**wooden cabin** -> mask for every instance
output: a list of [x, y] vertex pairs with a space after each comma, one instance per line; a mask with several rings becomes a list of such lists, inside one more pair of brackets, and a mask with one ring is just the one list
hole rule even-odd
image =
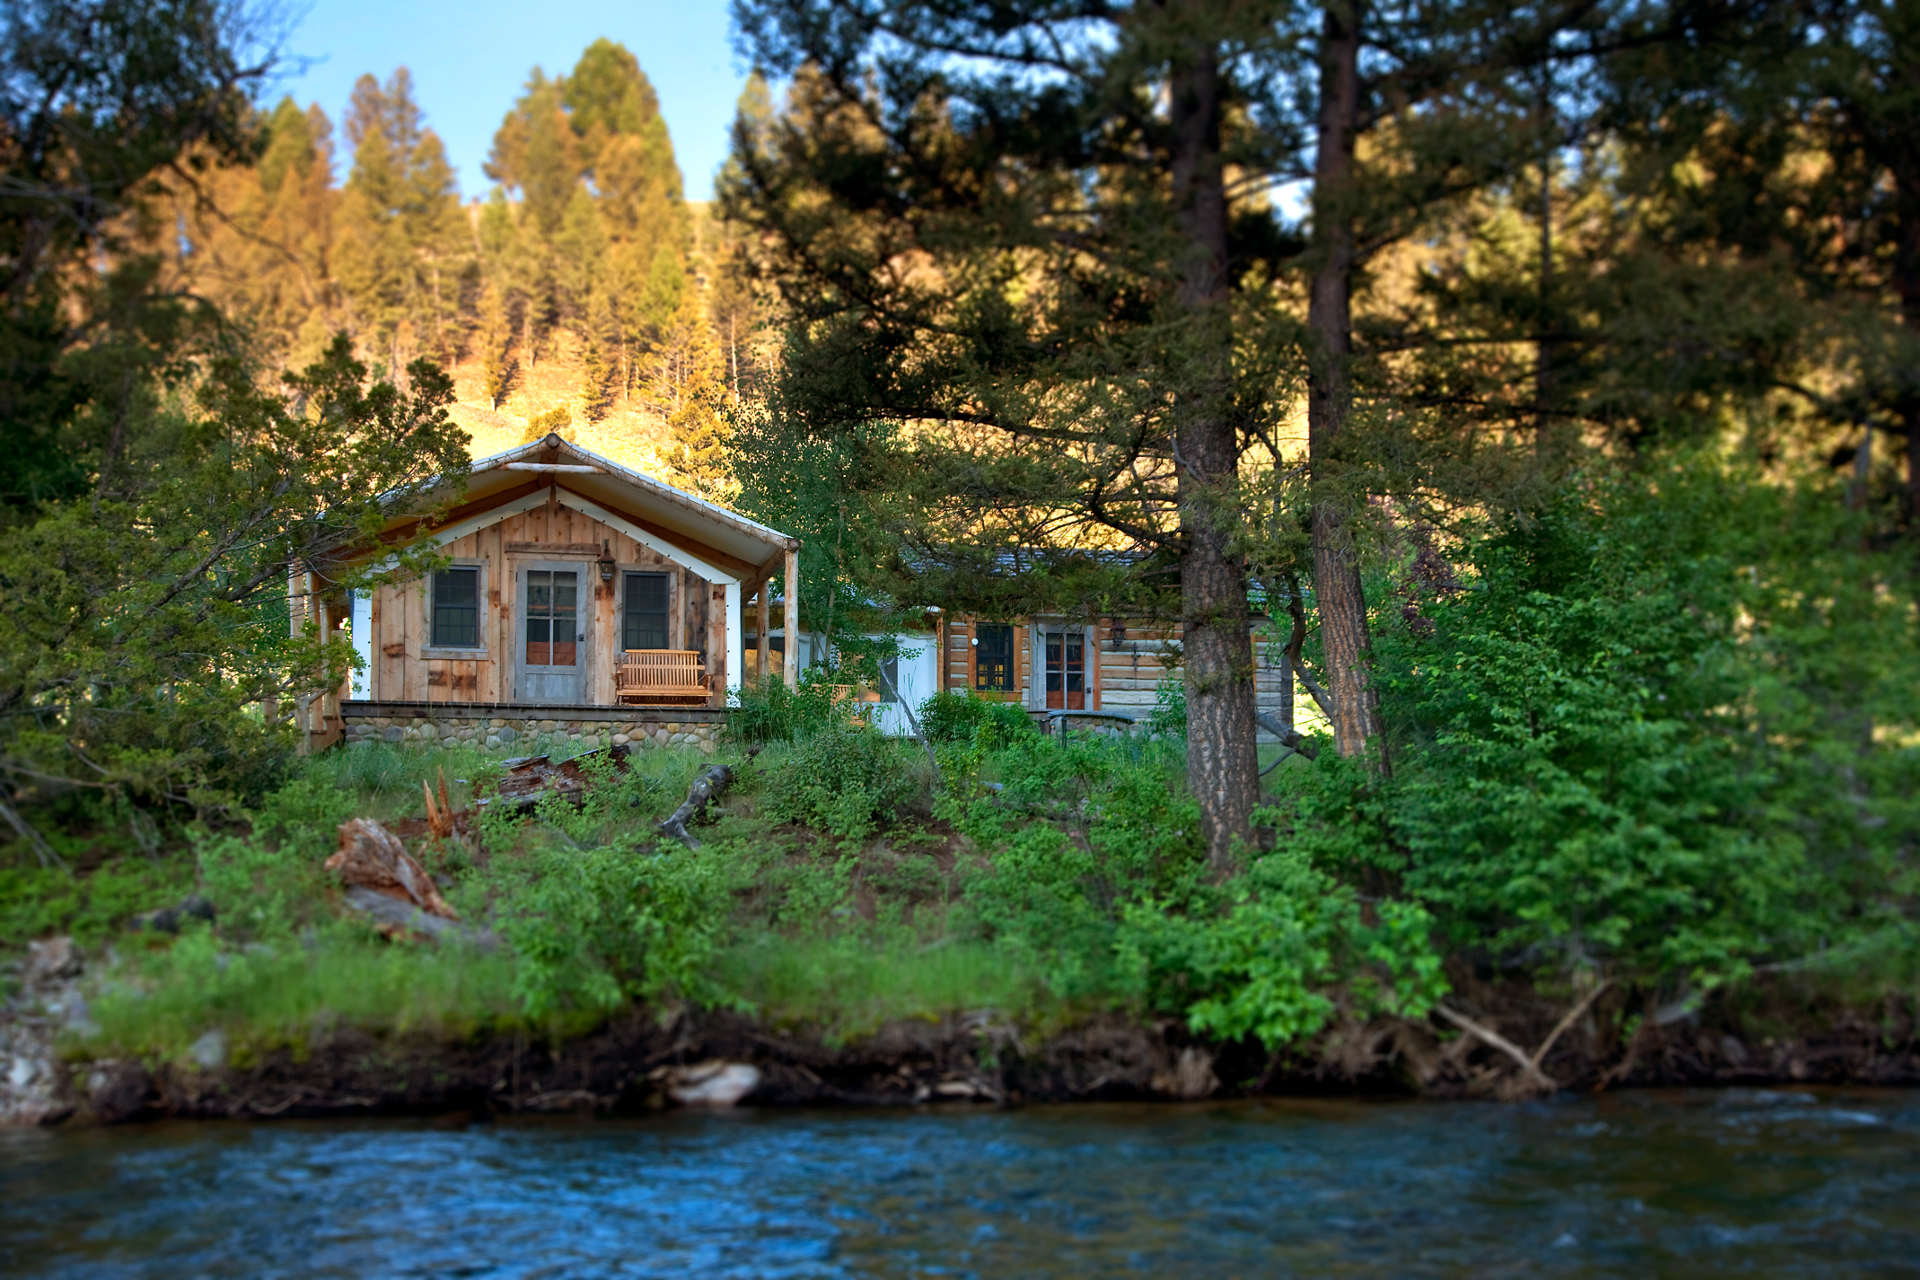
[[[1143, 719], [1153, 710], [1161, 681], [1180, 677], [1178, 622], [1108, 617], [1090, 621], [1040, 616], [996, 620], [960, 614], [941, 617], [935, 645], [938, 687], [1021, 705], [1034, 712], [1067, 711], [1107, 712]], [[1293, 687], [1282, 658], [1266, 654], [1254, 635], [1249, 637], [1257, 706], [1291, 723], [1294, 709]]]
[[[637, 472], [552, 434], [535, 442], [475, 463], [459, 505], [435, 520], [429, 536], [449, 560], [423, 578], [351, 595], [330, 588], [339, 566], [308, 566], [296, 575], [290, 591], [296, 632], [313, 616], [325, 630], [346, 626], [363, 664], [348, 684], [300, 707], [313, 746], [337, 740], [342, 720], [380, 708], [487, 707], [543, 722], [568, 720], [567, 711], [601, 708], [722, 708], [747, 671], [770, 669], [766, 645], [769, 584], [783, 576], [785, 599], [797, 614], [797, 539]], [[760, 653], [743, 654], [744, 611], [756, 609]], [[417, 518], [396, 510], [391, 534], [418, 533]], [[343, 553], [348, 561], [380, 555], [378, 548]]]

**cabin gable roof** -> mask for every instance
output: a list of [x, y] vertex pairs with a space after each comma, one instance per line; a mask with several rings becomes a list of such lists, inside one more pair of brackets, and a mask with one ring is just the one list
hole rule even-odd
[[[434, 529], [435, 538], [459, 537], [544, 501], [557, 501], [616, 527], [713, 580], [742, 580], [800, 546], [796, 538], [617, 463], [551, 433], [542, 439], [473, 462], [461, 505]], [[438, 485], [428, 485], [424, 493], [431, 494]]]

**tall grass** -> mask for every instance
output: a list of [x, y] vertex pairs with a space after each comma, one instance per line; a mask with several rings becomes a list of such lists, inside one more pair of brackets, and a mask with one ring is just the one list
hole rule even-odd
[[278, 1048], [300, 1052], [341, 1026], [396, 1032], [422, 1031], [452, 1037], [519, 1023], [519, 1010], [513, 990], [513, 960], [506, 954], [452, 946], [397, 946], [350, 927], [337, 927], [289, 947], [224, 947], [205, 929], [192, 930], [165, 950], [144, 954], [122, 967], [92, 1001], [90, 1010], [99, 1030], [71, 1047], [80, 1051], [104, 1047], [156, 1062], [183, 1059], [194, 1042], [211, 1030], [224, 1033], [236, 1066]]
[[930, 941], [910, 930], [860, 930], [849, 932], [790, 937], [767, 933], [746, 937], [716, 958], [717, 983], [752, 1007], [760, 1016], [778, 1024], [809, 1026], [834, 1043], [857, 1039], [894, 1020], [934, 1020], [974, 1010], [989, 1009], [1029, 1023], [1047, 1014], [1049, 997], [1037, 975], [1015, 957], [989, 943], [941, 934]]

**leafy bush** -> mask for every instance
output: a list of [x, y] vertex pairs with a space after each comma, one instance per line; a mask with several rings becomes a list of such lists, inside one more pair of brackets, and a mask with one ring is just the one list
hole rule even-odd
[[1002, 750], [1019, 740], [1039, 736], [1040, 731], [1023, 707], [1018, 704], [975, 697], [963, 691], [942, 690], [926, 700], [917, 711], [921, 729], [929, 741], [939, 744], [976, 748], [982, 753]]
[[1271, 1048], [1318, 1033], [1339, 1013], [1361, 1020], [1383, 1011], [1417, 1019], [1445, 993], [1441, 955], [1432, 945], [1430, 916], [1415, 902], [1379, 902], [1369, 924], [1354, 889], [1331, 878], [1296, 851], [1284, 850], [1262, 857], [1230, 889], [1224, 911], [1177, 913], [1150, 899], [1129, 904], [1119, 945], [1136, 969], [1153, 1007], [1184, 1013], [1194, 1032], [1226, 1039], [1255, 1036]]
[[653, 854], [611, 845], [588, 849], [548, 847], [525, 859], [501, 925], [519, 960], [512, 986], [526, 1016], [537, 1021], [565, 1017], [589, 1025], [631, 1000], [686, 999], [704, 1003], [728, 1003], [709, 977], [712, 961], [729, 928], [731, 897], [737, 885], [736, 864], [721, 847], [692, 850], [668, 846]]
[[1145, 722], [1148, 732], [1157, 736], [1184, 739], [1187, 726], [1187, 708], [1183, 678], [1171, 675], [1162, 678], [1156, 685], [1154, 705]]
[[[1755, 962], [1791, 960], [1900, 917], [1898, 882], [1914, 883], [1897, 850], [1915, 834], [1909, 795], [1914, 752], [1881, 749], [1849, 726], [1862, 712], [1884, 724], [1913, 723], [1873, 656], [1901, 650], [1889, 612], [1812, 571], [1805, 534], [1841, 512], [1697, 464], [1661, 471], [1656, 482], [1610, 479], [1496, 531], [1477, 545], [1465, 589], [1421, 603], [1422, 628], [1383, 627], [1376, 648], [1383, 701], [1400, 743], [1394, 780], [1383, 788], [1317, 770], [1328, 808], [1312, 824], [1318, 839], [1339, 831], [1339, 850], [1323, 845], [1321, 865], [1359, 875], [1370, 865], [1428, 908], [1453, 942], [1523, 972], [1597, 970], [1637, 979], [1710, 983], [1741, 977]], [[1892, 785], [1876, 793], [1858, 785], [1865, 776]], [[1376, 815], [1370, 829], [1350, 817], [1363, 809]]]
[[999, 794], [948, 800], [944, 810], [988, 857], [964, 881], [964, 900], [978, 927], [1041, 976], [1051, 994], [1070, 1001], [1128, 1004], [1145, 996], [1138, 966], [1128, 967], [1118, 947], [1119, 924], [1133, 904], [1152, 900], [1167, 909], [1189, 909], [1206, 898], [1195, 806], [1179, 782], [1177, 749], [1133, 739], [1079, 738], [1064, 741], [1030, 733], [994, 757], [992, 764], [1003, 780]]
[[733, 695], [727, 723], [727, 735], [732, 740], [755, 747], [778, 742], [797, 742], [845, 722], [846, 717], [834, 704], [835, 688], [824, 680], [803, 678], [797, 689], [790, 690], [781, 679], [771, 678], [740, 687]]
[[891, 741], [868, 728], [836, 728], [809, 738], [782, 752], [763, 754], [758, 762], [763, 779], [764, 811], [773, 821], [807, 823], [848, 842], [858, 842], [905, 813], [924, 795], [926, 784], [923, 768], [909, 744]]

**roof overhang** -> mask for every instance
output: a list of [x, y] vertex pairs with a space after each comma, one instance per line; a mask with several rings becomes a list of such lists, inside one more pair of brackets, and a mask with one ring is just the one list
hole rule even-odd
[[[612, 511], [640, 516], [668, 537], [712, 548], [735, 562], [762, 568], [800, 545], [798, 539], [617, 463], [551, 433], [544, 438], [474, 462], [459, 501], [462, 512], [484, 510], [494, 500], [542, 479]], [[440, 490], [437, 484], [393, 498], [394, 503], [416, 509]], [[397, 526], [405, 517], [396, 509]]]

